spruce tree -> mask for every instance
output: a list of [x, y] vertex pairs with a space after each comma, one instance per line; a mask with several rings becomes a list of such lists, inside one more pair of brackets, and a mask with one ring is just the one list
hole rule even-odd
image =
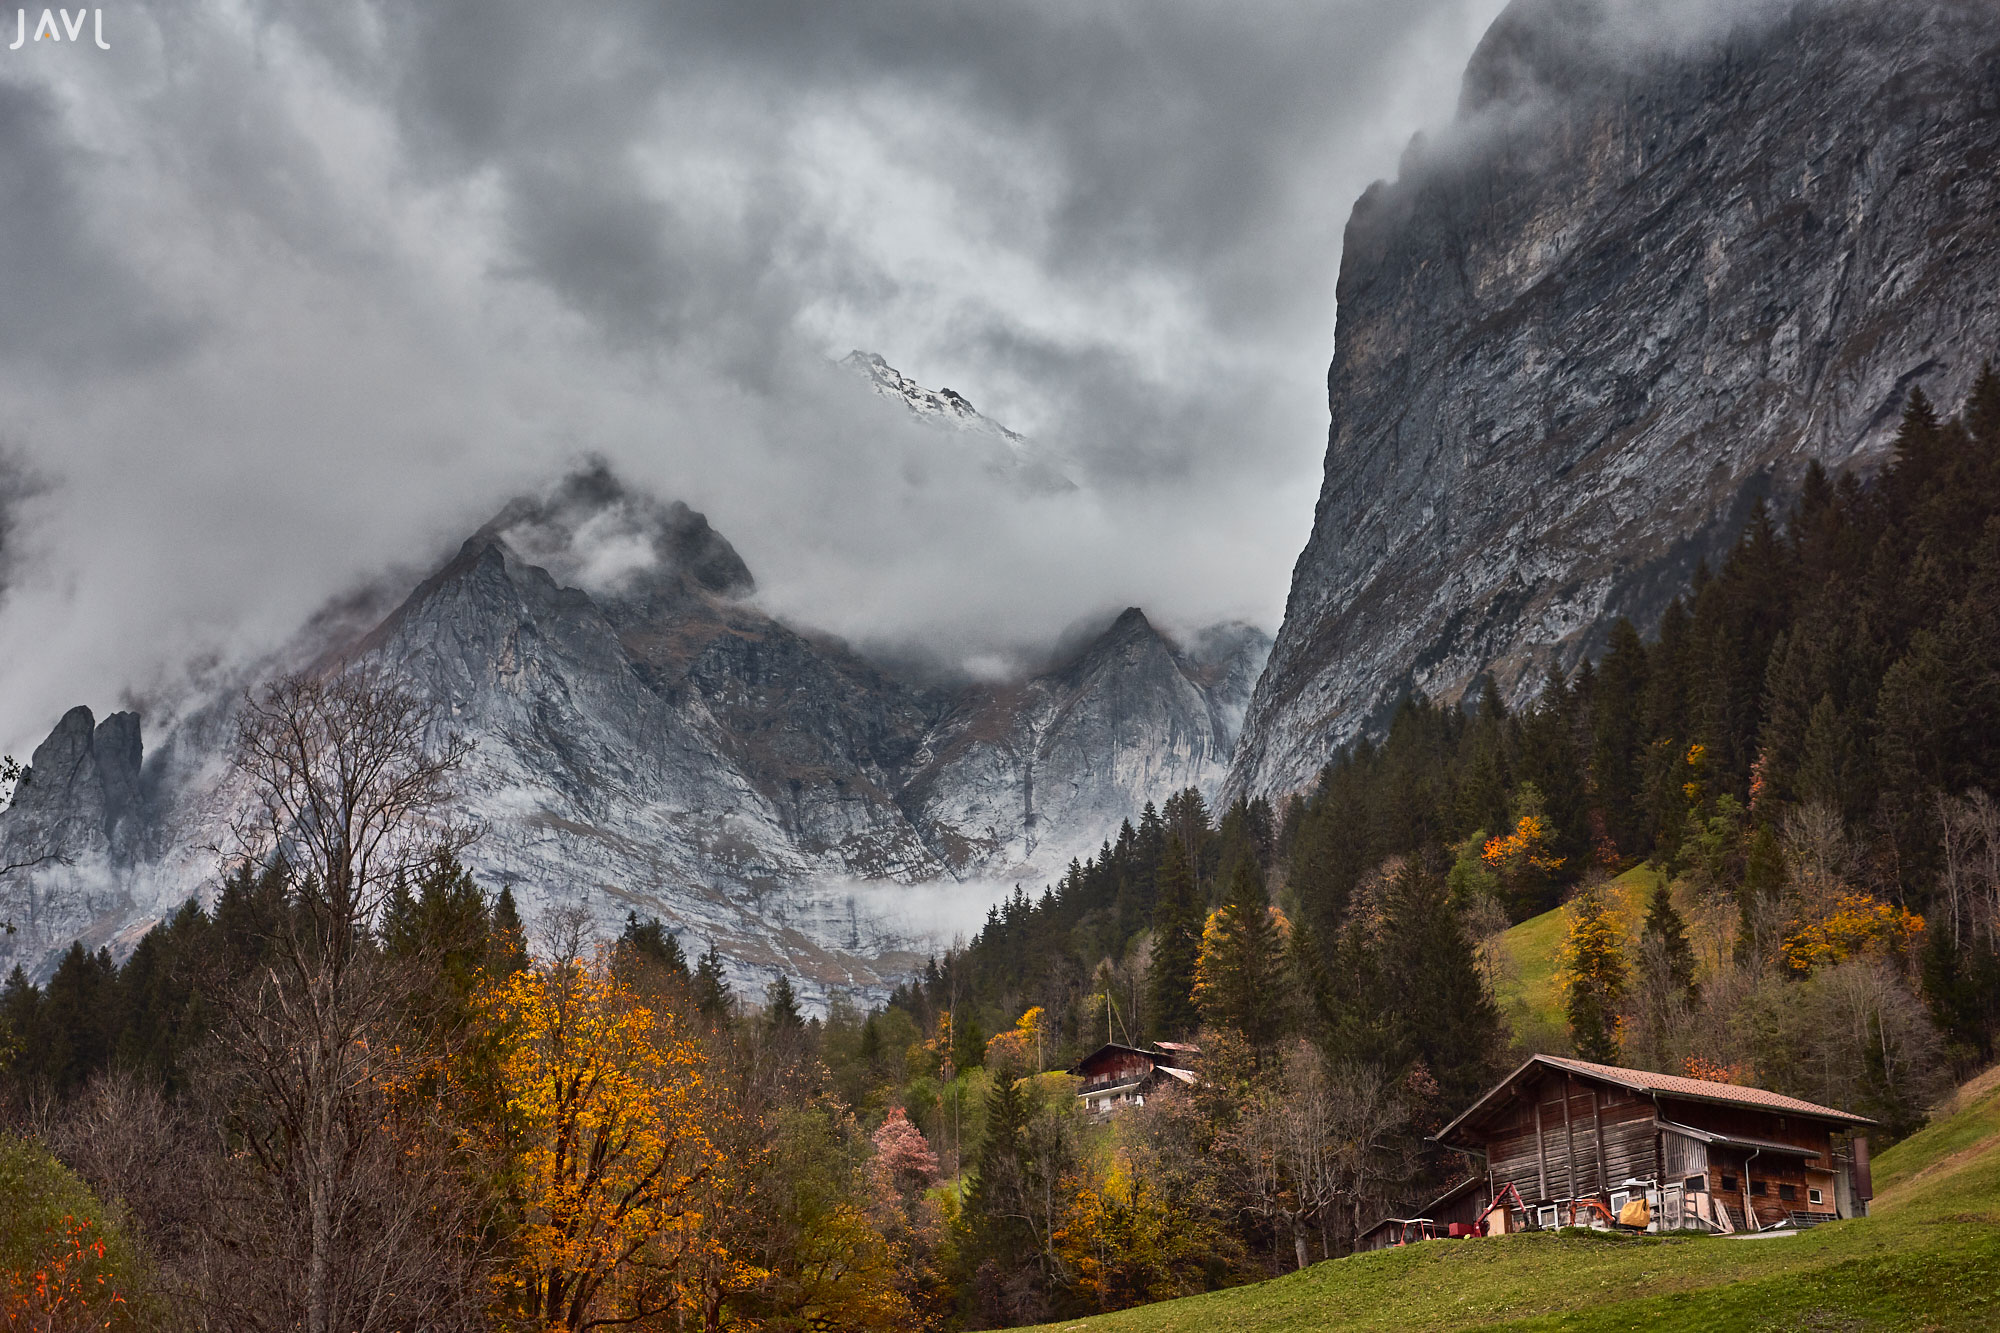
[[0, 991], [0, 1048], [8, 1058], [0, 1061], [0, 1073], [24, 1092], [35, 1085], [44, 1076], [46, 1043], [40, 1024], [41, 989], [30, 981], [21, 965], [16, 963]]
[[462, 1031], [472, 1020], [472, 995], [488, 972], [495, 941], [492, 911], [469, 871], [448, 851], [442, 851], [422, 868], [413, 889], [399, 878], [378, 931], [388, 957], [414, 965], [423, 981], [411, 996], [406, 1012], [424, 1033], [443, 1038]]
[[1198, 789], [1189, 787], [1169, 797], [1162, 811], [1162, 820], [1168, 837], [1178, 839], [1199, 895], [1205, 902], [1207, 896], [1203, 891], [1205, 855], [1213, 838], [1208, 807]]
[[954, 1068], [961, 1070], [984, 1067], [986, 1036], [976, 1015], [969, 1009], [953, 1015], [951, 1057]]
[[1986, 360], [1970, 394], [1963, 413], [1965, 424], [1975, 441], [1990, 450], [2000, 446], [2000, 376], [1991, 360]]
[[1939, 416], [1920, 387], [1911, 389], [1894, 444], [1894, 458], [1882, 481], [1884, 497], [1894, 518], [1905, 519], [1915, 510], [1921, 492], [1943, 463]]
[[1633, 976], [1627, 1026], [1623, 1033], [1626, 1054], [1644, 1067], [1674, 1073], [1687, 1051], [1685, 1041], [1689, 1021], [1698, 998], [1694, 972], [1695, 960], [1684, 922], [1674, 905], [1664, 876], [1651, 895], [1648, 912], [1641, 929]]
[[[1571, 868], [1571, 873], [1588, 863], [1592, 851], [1588, 815], [1588, 795], [1584, 783], [1587, 761], [1579, 746], [1578, 721], [1571, 692], [1562, 675], [1552, 668], [1535, 705], [1519, 718], [1519, 756], [1513, 768], [1517, 791], [1530, 784], [1539, 793], [1550, 854]], [[1519, 904], [1520, 909], [1546, 910], [1556, 904], [1547, 896], [1539, 902]]]
[[485, 967], [489, 974], [500, 977], [510, 976], [527, 968], [530, 963], [524, 927], [510, 886], [503, 886], [491, 912], [491, 927]]
[[1421, 1061], [1438, 1085], [1444, 1105], [1466, 1106], [1490, 1083], [1502, 1044], [1503, 1022], [1478, 965], [1475, 946], [1452, 907], [1447, 883], [1418, 857], [1410, 857], [1391, 883], [1382, 946], [1381, 976], [1387, 1020], [1402, 1051], [1402, 1062]]
[[729, 1016], [734, 1001], [716, 945], [712, 941], [700, 959], [693, 976], [693, 995], [697, 1010], [712, 1022], [719, 1022]]
[[766, 1029], [773, 1034], [786, 1034], [801, 1031], [805, 1026], [803, 1017], [797, 1003], [796, 995], [787, 975], [781, 974], [768, 986], [765, 1019]]
[[1642, 744], [1647, 683], [1647, 652], [1633, 624], [1621, 616], [1612, 628], [1609, 646], [1596, 677], [1590, 714], [1592, 731], [1590, 765], [1593, 793], [1606, 830], [1620, 854], [1628, 856], [1642, 854], [1648, 847], [1648, 830], [1643, 801]]
[[1202, 943], [1203, 914], [1179, 840], [1168, 838], [1158, 874], [1158, 898], [1153, 923], [1153, 941], [1147, 987], [1149, 1025], [1155, 1039], [1185, 1039], [1200, 1026], [1200, 1013], [1193, 999], [1196, 966]]
[[78, 942], [72, 942], [40, 998], [39, 1019], [46, 1046], [44, 1073], [54, 1090], [63, 1094], [77, 1089], [93, 1075], [109, 1066], [112, 1038], [107, 1021], [114, 1009], [115, 969], [105, 948], [91, 954]]
[[690, 970], [677, 937], [656, 916], [640, 921], [635, 912], [629, 912], [626, 923], [613, 947], [612, 958], [613, 973], [628, 983], [652, 991], [685, 986], [691, 979]]
[[1510, 778], [1505, 743], [1508, 712], [1490, 673], [1483, 675], [1475, 718], [1464, 739], [1467, 755], [1458, 789], [1456, 808], [1458, 831], [1464, 835], [1480, 830], [1490, 835], [1504, 833], [1509, 823], [1507, 794]]
[[1822, 695], [1809, 714], [1794, 783], [1801, 801], [1827, 805], [1849, 816], [1857, 812], [1860, 772], [1859, 738], [1853, 720], [1836, 705], [1830, 693]]
[[1269, 904], [1262, 877], [1253, 860], [1239, 858], [1231, 874], [1229, 900], [1209, 919], [1197, 965], [1195, 999], [1206, 1022], [1237, 1030], [1259, 1053], [1271, 1051], [1288, 1028], [1294, 1005], [1284, 937]]
[[197, 981], [212, 945], [210, 921], [196, 901], [190, 900], [165, 922], [148, 931], [118, 973], [116, 990], [118, 1003], [112, 1059], [119, 1066], [139, 1072], [171, 1091], [183, 1082], [182, 1056], [205, 1033], [209, 1020]]
[[968, 1234], [965, 1249], [970, 1269], [976, 1269], [981, 1261], [992, 1261], [1004, 1271], [1014, 1268], [1035, 1243], [1028, 1230], [1023, 1161], [1029, 1106], [1016, 1080], [997, 1078], [986, 1098], [984, 1132], [964, 1198], [960, 1219]]
[[385, 900], [381, 916], [376, 928], [377, 936], [389, 957], [404, 959], [414, 958], [420, 950], [420, 928], [417, 918], [416, 901], [406, 876], [398, 873]]
[[1641, 934], [1642, 941], [1655, 941], [1667, 967], [1667, 979], [1673, 988], [1691, 1004], [1697, 999], [1698, 989], [1695, 974], [1695, 955], [1688, 937], [1685, 921], [1673, 904], [1670, 889], [1664, 879], [1654, 888]]
[[247, 975], [267, 954], [291, 907], [291, 878], [289, 869], [281, 858], [258, 870], [244, 864], [225, 877], [212, 914], [218, 966], [226, 979], [235, 980]]

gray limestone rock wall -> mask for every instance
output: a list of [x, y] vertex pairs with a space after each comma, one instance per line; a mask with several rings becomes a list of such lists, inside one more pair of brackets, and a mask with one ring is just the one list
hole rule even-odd
[[15, 930], [8, 940], [17, 956], [65, 947], [74, 937], [100, 942], [96, 928], [119, 915], [131, 902], [122, 880], [142, 849], [148, 815], [142, 797], [140, 723], [136, 713], [113, 713], [99, 723], [87, 706], [70, 709], [36, 750], [18, 782], [0, 832], [0, 914]]
[[1954, 406], [1986, 358], [2000, 357], [2000, 8], [1986, 0], [1873, 0], [1810, 4], [1672, 47], [1621, 49], [1601, 5], [1579, 0], [1517, 0], [1490, 31], [1468, 70], [1457, 130], [1445, 143], [1413, 145], [1397, 182], [1374, 186], [1355, 206], [1343, 251], [1324, 481], [1312, 534], [1295, 570], [1285, 621], [1250, 706], [1228, 790], [1278, 793], [1302, 788], [1339, 747], [1378, 724], [1407, 690], [1455, 700], [1487, 669], [1514, 701], [1533, 693], [1551, 664], [1567, 669], [1596, 651], [1620, 614], [1649, 629], [1699, 561], [1724, 551], [1760, 497], [1784, 506], [1813, 458], [1836, 470], [1879, 466], [1911, 387]]
[[[488, 889], [510, 884], [531, 924], [552, 909], [582, 906], [607, 931], [633, 910], [691, 935], [691, 953], [715, 941], [748, 995], [783, 970], [813, 999], [839, 986], [879, 997], [938, 945], [897, 894], [962, 895], [969, 922], [997, 890], [1058, 878], [1072, 855], [1088, 856], [1145, 802], [1193, 785], [1212, 795], [1225, 772], [1244, 693], [1270, 641], [1250, 626], [1214, 627], [1186, 655], [1134, 609], [1051, 669], [1005, 686], [943, 686], [901, 677], [826, 637], [791, 628], [756, 608], [748, 570], [698, 513], [629, 496], [608, 475], [593, 471], [562, 485], [550, 500], [511, 504], [376, 625], [322, 652], [319, 670], [355, 665], [389, 674], [435, 705], [437, 721], [476, 743], [461, 775], [463, 808], [485, 831], [465, 859]], [[60, 846], [69, 860], [0, 881], [26, 931], [0, 940], [0, 963], [44, 971], [72, 937], [121, 947], [188, 898], [210, 892], [233, 815], [247, 798], [227, 772], [235, 703], [255, 674], [173, 723], [142, 773], [138, 717], [72, 711], [43, 744], [14, 809], [0, 816], [0, 848]], [[590, 570], [572, 536], [613, 524], [650, 539], [658, 559], [607, 586], [570, 587], [512, 543], [580, 579]]]

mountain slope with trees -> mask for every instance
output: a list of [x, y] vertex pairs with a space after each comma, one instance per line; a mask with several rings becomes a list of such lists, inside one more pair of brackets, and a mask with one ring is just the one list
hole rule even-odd
[[1876, 469], [1886, 460], [1909, 389], [1957, 403], [2000, 338], [2000, 124], [1992, 94], [2000, 16], [1985, 0], [1831, 0], [1827, 3], [1631, 6], [1570, 0], [1515, 0], [1496, 19], [1467, 65], [1455, 124], [1411, 143], [1397, 175], [1357, 200], [1342, 243], [1323, 484], [1310, 538], [1295, 568], [1284, 622], [1248, 716], [1228, 792], [1278, 797], [1308, 786], [1332, 748], [1380, 730], [1405, 692], [1456, 704], [1490, 675], [1510, 706], [1532, 702], [1551, 663], [1568, 672], [1603, 653], [1621, 615], [1649, 633], [1699, 560], [1717, 565], [1759, 499], [1788, 511], [1815, 460], [1830, 471]]

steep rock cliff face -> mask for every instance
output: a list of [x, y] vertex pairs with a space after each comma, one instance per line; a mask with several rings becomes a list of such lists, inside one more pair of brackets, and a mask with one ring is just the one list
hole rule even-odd
[[[548, 496], [511, 503], [373, 627], [324, 648], [315, 667], [382, 669], [435, 703], [440, 719], [476, 743], [461, 778], [464, 804], [485, 831], [465, 859], [488, 888], [511, 884], [531, 921], [551, 908], [581, 905], [608, 931], [634, 909], [690, 934], [692, 950], [714, 940], [752, 996], [778, 970], [798, 978], [808, 998], [842, 987], [880, 996], [940, 942], [923, 928], [940, 919], [970, 923], [997, 889], [1047, 880], [1115, 834], [1120, 819], [1184, 786], [1218, 789], [1268, 636], [1246, 626], [1215, 626], [1183, 652], [1133, 609], [1050, 669], [1002, 686], [941, 685], [897, 675], [828, 638], [782, 624], [757, 607], [751, 571], [699, 513], [629, 492], [601, 468], [570, 478]], [[0, 907], [24, 928], [0, 942], [0, 964], [45, 969], [72, 937], [121, 947], [181, 902], [212, 889], [233, 816], [246, 801], [227, 771], [238, 691], [224, 691], [170, 728], [142, 769], [137, 716], [72, 710], [38, 751], [13, 808], [0, 818], [0, 863], [54, 848], [65, 856], [0, 881]]]
[[1269, 641], [1248, 627], [1211, 631], [1189, 656], [1157, 632], [1139, 608], [1130, 608], [1070, 663], [1012, 686], [979, 689], [964, 698], [929, 736], [907, 798], [922, 825], [946, 831], [945, 858], [990, 865], [1005, 879], [1031, 878], [1029, 867], [1061, 867], [1072, 855], [1088, 857], [1099, 845], [1086, 839], [1115, 834], [1118, 821], [1188, 785], [1212, 791], [1213, 777], [1225, 771], [1240, 719], [1241, 679], [1261, 661]]
[[1590, 0], [1517, 0], [1488, 33], [1467, 72], [1457, 131], [1442, 145], [1413, 144], [1398, 182], [1371, 187], [1351, 215], [1340, 272], [1329, 447], [1313, 533], [1296, 567], [1285, 621], [1251, 706], [1230, 789], [1292, 791], [1411, 689], [1453, 700], [1485, 669], [1516, 701], [1533, 692], [1551, 664], [1567, 668], [1596, 650], [1619, 614], [1649, 628], [1699, 560], [1725, 549], [1760, 496], [1785, 504], [1811, 458], [1834, 468], [1879, 466], [1910, 388], [1952, 404], [2000, 344], [2000, 9], [1986, 0], [1888, 0], [1810, 4], [1747, 26], [1631, 48]]
[[143, 837], [145, 816], [141, 785], [142, 754], [140, 720], [133, 712], [114, 713], [99, 724], [86, 706], [71, 709], [36, 750], [17, 782], [0, 845], [0, 865], [8, 865], [7, 878], [20, 888], [1, 915], [26, 939], [72, 938], [86, 934], [96, 921], [119, 912], [129, 904], [108, 869], [132, 859]]

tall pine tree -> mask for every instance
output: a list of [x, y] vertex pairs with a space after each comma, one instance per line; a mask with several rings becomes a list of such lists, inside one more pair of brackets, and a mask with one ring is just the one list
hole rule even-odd
[[1389, 1021], [1406, 1060], [1421, 1061], [1438, 1084], [1443, 1105], [1466, 1106], [1486, 1087], [1494, 1074], [1502, 1044], [1503, 1022], [1477, 962], [1475, 947], [1450, 902], [1447, 881], [1414, 856], [1407, 860], [1390, 885], [1382, 974]]
[[1288, 1028], [1293, 1013], [1293, 993], [1280, 920], [1270, 906], [1262, 877], [1253, 860], [1239, 858], [1231, 874], [1229, 900], [1209, 918], [1196, 968], [1195, 1000], [1207, 1022], [1237, 1030], [1259, 1053], [1271, 1051]]
[[697, 1010], [712, 1023], [727, 1020], [735, 1001], [716, 946], [712, 942], [699, 960], [693, 976], [693, 994]]
[[1200, 1013], [1193, 999], [1196, 968], [1201, 948], [1204, 916], [1179, 838], [1167, 838], [1158, 876], [1158, 896], [1153, 922], [1153, 940], [1147, 990], [1149, 1025], [1155, 1039], [1184, 1039], [1200, 1026]]

